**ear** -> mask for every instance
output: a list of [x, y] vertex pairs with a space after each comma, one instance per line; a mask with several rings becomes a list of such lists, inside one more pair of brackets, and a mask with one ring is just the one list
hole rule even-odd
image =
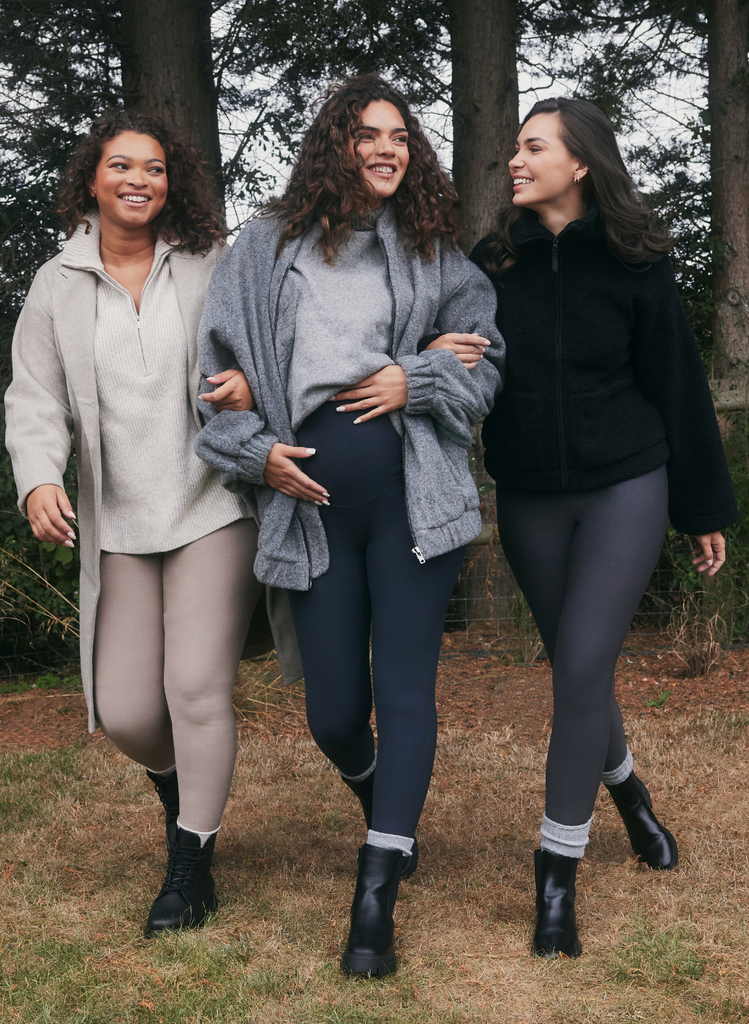
[[576, 183], [581, 182], [583, 178], [587, 175], [588, 171], [588, 167], [580, 162], [576, 166], [574, 172], [574, 179]]

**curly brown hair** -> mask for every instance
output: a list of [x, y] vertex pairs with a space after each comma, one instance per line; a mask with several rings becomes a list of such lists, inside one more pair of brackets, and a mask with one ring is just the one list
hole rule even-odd
[[[630, 266], [659, 261], [673, 246], [673, 242], [657, 223], [653, 213], [640, 198], [622, 159], [611, 122], [599, 108], [585, 99], [557, 97], [536, 102], [522, 121], [521, 128], [535, 115], [543, 113], [557, 113], [562, 123], [561, 138], [569, 152], [585, 164], [589, 171], [583, 179], [583, 195], [588, 204], [595, 203], [598, 207], [607, 246], [619, 261]], [[523, 210], [512, 203], [512, 181], [508, 178], [509, 199], [498, 211], [498, 234], [496, 240], [486, 246], [484, 260], [488, 270], [499, 278], [517, 261], [519, 252], [512, 239], [513, 229], [523, 215]]]
[[64, 172], [58, 211], [62, 217], [69, 238], [86, 218], [87, 213], [98, 208], [97, 200], [90, 194], [90, 185], [107, 142], [127, 131], [149, 136], [159, 142], [165, 152], [168, 181], [168, 190], [165, 205], [152, 223], [155, 238], [160, 236], [177, 247], [188, 249], [191, 253], [208, 252], [214, 243], [226, 237], [225, 224], [218, 208], [212, 178], [195, 148], [186, 142], [177, 128], [159, 113], [146, 110], [131, 112], [118, 109], [104, 114], [93, 123], [90, 131], [81, 141], [75, 154]]
[[457, 247], [459, 200], [451, 180], [442, 168], [432, 147], [402, 95], [376, 74], [356, 76], [331, 89], [306, 134], [283, 196], [268, 205], [264, 213], [276, 216], [284, 225], [278, 248], [279, 255], [288, 241], [300, 235], [315, 218], [322, 226], [320, 245], [326, 262], [331, 262], [340, 246], [354, 232], [354, 218], [365, 216], [376, 204], [376, 198], [360, 173], [360, 161], [349, 151], [349, 140], [355, 138], [362, 112], [371, 102], [386, 101], [398, 109], [408, 133], [409, 162], [403, 179], [390, 201], [394, 209], [396, 221], [415, 252], [431, 260], [435, 255], [434, 237], [444, 238], [452, 247]]

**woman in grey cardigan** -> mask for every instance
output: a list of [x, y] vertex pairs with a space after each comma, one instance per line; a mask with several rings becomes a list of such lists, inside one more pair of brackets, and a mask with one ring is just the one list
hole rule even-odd
[[[342, 967], [354, 974], [387, 974], [396, 969], [392, 915], [399, 882], [416, 868], [415, 830], [429, 786], [436, 743], [435, 677], [444, 617], [466, 544], [481, 531], [478, 496], [467, 465], [472, 425], [489, 411], [499, 386], [504, 346], [494, 324], [495, 299], [488, 283], [457, 248], [457, 196], [403, 98], [376, 76], [363, 76], [332, 92], [308, 131], [284, 196], [246, 227], [213, 277], [200, 331], [201, 369], [206, 376], [238, 365], [248, 377], [258, 408], [249, 412], [224, 411], [212, 418], [198, 438], [198, 453], [221, 473], [231, 492], [255, 491], [261, 522], [256, 574], [262, 581], [289, 589], [305, 676], [308, 720], [313, 736], [362, 803], [369, 832], [359, 854], [359, 873]], [[421, 336], [433, 332], [473, 331], [461, 356], [441, 349], [416, 354]], [[370, 725], [373, 688], [377, 714], [378, 752]]]
[[[13, 345], [13, 381], [7, 392], [7, 445], [13, 459], [20, 504], [38, 540], [74, 546], [73, 511], [62, 485], [74, 435], [78, 469], [81, 552], [81, 664], [91, 730], [98, 723], [121, 751], [146, 767], [165, 808], [169, 860], [166, 879], [148, 917], [147, 931], [198, 924], [217, 906], [209, 864], [228, 793], [237, 749], [231, 692], [251, 616], [262, 588], [250, 571], [257, 546], [257, 527], [244, 500], [222, 488], [217, 475], [196, 458], [192, 447], [200, 426], [195, 338], [208, 280], [223, 251], [223, 235], [211, 188], [196, 152], [156, 115], [115, 113], [95, 123], [68, 169], [61, 202], [69, 236], [63, 251], [38, 272], [18, 323]], [[214, 408], [247, 409], [251, 399], [244, 375], [233, 370], [213, 380], [218, 389], [207, 399]]]

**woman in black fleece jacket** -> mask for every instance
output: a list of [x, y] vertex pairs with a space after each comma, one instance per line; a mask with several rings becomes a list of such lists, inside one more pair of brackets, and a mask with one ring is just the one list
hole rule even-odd
[[[678, 863], [675, 839], [655, 818], [646, 786], [635, 776], [614, 691], [614, 670], [621, 646], [660, 553], [668, 514], [675, 529], [697, 536], [694, 565], [713, 576], [725, 559], [721, 531], [736, 518], [736, 507], [707, 379], [675, 285], [666, 236], [660, 234], [634, 192], [608, 119], [587, 101], [558, 99], [536, 103], [523, 123], [510, 167], [514, 200], [499, 213], [499, 232], [478, 243], [471, 257], [493, 279], [498, 297], [497, 324], [507, 344], [507, 382], [483, 428], [487, 469], [497, 482], [498, 525], [503, 548], [534, 615], [553, 666], [554, 721], [547, 764], [546, 807], [536, 859], [537, 921], [532, 950], [543, 957], [578, 956], [581, 951], [574, 915], [575, 871], [585, 849], [599, 783], [606, 784], [627, 828], [634, 851], [651, 868], [670, 869]], [[453, 348], [444, 337], [431, 344]]]

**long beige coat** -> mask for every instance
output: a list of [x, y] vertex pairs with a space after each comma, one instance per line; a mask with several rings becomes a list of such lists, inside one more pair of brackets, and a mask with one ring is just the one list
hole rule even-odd
[[[93, 694], [93, 639], [100, 584], [99, 572], [102, 481], [98, 401], [94, 361], [94, 343], [96, 308], [96, 274], [66, 264], [64, 250], [38, 270], [17, 325], [13, 342], [13, 380], [6, 393], [6, 445], [11, 455], [21, 511], [25, 516], [27, 496], [38, 486], [48, 483], [63, 487], [63, 477], [74, 438], [79, 488], [77, 512], [81, 561], [80, 602], [81, 675], [88, 709], [90, 732], [96, 728]], [[167, 256], [187, 337], [192, 340], [189, 349], [188, 377], [195, 419], [201, 426], [198, 405], [199, 375], [195, 342], [209, 279], [223, 252], [218, 246], [204, 256], [176, 250]], [[300, 678], [302, 673], [286, 592], [267, 588], [267, 609], [286, 684]]]

